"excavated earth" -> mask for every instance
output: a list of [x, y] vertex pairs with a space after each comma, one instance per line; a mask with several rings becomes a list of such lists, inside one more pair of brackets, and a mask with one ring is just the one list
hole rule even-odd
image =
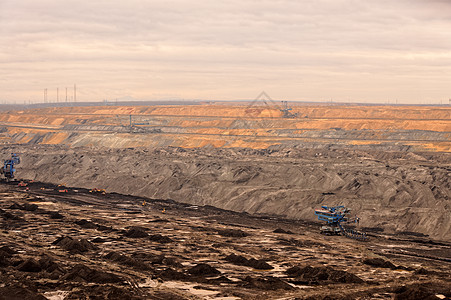
[[140, 196], [174, 200], [195, 205], [209, 205], [224, 209], [254, 214], [275, 215], [311, 221], [315, 220], [314, 209], [324, 205], [345, 205], [361, 218], [360, 225], [371, 231], [391, 233], [410, 233], [442, 240], [451, 241], [451, 153], [418, 152], [388, 152], [345, 149], [316, 149], [300, 148], [256, 150], [248, 149], [187, 149], [170, 147], [157, 149], [114, 149], [104, 150], [45, 145], [11, 145], [0, 149], [0, 157], [7, 157], [10, 152], [21, 152], [22, 163], [16, 167], [22, 178], [86, 188], [100, 188], [108, 191]]
[[318, 233], [318, 224], [275, 217], [258, 216], [218, 209], [211, 206], [193, 205], [169, 200], [155, 199], [69, 187], [24, 180], [0, 184], [0, 299], [275, 299], [449, 299], [451, 295], [451, 244], [413, 235], [393, 235], [376, 232], [369, 234], [371, 240], [362, 242], [339, 236], [325, 236]]
[[255, 214], [276, 215], [295, 219], [314, 220], [313, 209], [323, 205], [346, 205], [359, 215], [363, 227], [388, 233], [409, 233], [450, 241], [451, 234], [451, 108], [444, 106], [384, 106], [297, 104], [291, 110], [297, 117], [283, 118], [278, 104], [259, 101], [245, 105], [223, 104], [128, 106], [54, 107], [0, 113], [0, 142], [4, 143], [0, 150], [0, 157], [7, 158], [11, 152], [21, 153], [22, 164], [17, 167], [22, 178], [88, 188], [101, 188], [110, 191], [140, 196], [170, 199], [196, 205], [211, 205], [219, 208]]
[[[19, 153], [22, 162], [16, 166], [18, 181], [0, 183], [0, 299], [356, 299], [450, 299], [451, 226], [451, 107], [416, 107], [297, 105], [291, 110], [297, 117], [283, 118], [279, 107], [251, 103], [247, 105], [208, 105], [69, 107], [33, 109], [0, 113], [0, 158], [5, 159], [12, 153]], [[361, 221], [353, 227], [368, 234], [370, 240], [362, 243], [339, 236], [322, 236], [313, 211], [322, 205], [346, 205]]]

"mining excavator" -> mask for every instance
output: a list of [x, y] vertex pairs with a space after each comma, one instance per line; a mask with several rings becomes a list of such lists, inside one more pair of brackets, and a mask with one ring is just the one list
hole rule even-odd
[[327, 235], [342, 235], [352, 239], [361, 240], [367, 240], [368, 238], [366, 234], [353, 229], [347, 229], [341, 224], [350, 223], [359, 223], [360, 218], [356, 217], [352, 218], [350, 216], [351, 210], [343, 206], [327, 207], [329, 206], [322, 206], [321, 209], [315, 210], [315, 215], [317, 215], [319, 221], [324, 221], [327, 223], [321, 227], [321, 233]]
[[4, 174], [2, 175], [8, 180], [13, 179], [15, 171], [16, 171], [14, 166], [18, 164], [20, 164], [20, 158], [17, 153], [12, 153], [11, 156], [11, 158], [5, 160], [3, 165], [0, 169], [0, 174]]

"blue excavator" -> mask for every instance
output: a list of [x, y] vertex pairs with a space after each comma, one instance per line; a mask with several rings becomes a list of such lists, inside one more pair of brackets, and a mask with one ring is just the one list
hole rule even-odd
[[352, 239], [360, 240], [364, 241], [368, 239], [367, 234], [353, 229], [349, 229], [345, 228], [342, 224], [356, 223], [358, 224], [361, 219], [357, 217], [351, 218], [350, 215], [351, 211], [347, 208], [341, 205], [341, 206], [330, 207], [328, 206], [323, 206], [319, 209], [315, 210], [315, 214], [318, 218], [318, 220], [326, 222], [326, 225], [321, 226], [321, 233], [327, 235], [342, 235]]
[[8, 180], [9, 180], [13, 179], [15, 174], [14, 174], [16, 170], [15, 169], [15, 165], [20, 164], [20, 158], [17, 153], [12, 153], [11, 156], [11, 158], [5, 160], [3, 165], [0, 169], [0, 174], [4, 174], [2, 175]]

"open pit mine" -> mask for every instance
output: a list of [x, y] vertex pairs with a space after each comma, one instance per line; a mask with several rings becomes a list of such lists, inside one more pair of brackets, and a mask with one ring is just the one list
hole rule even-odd
[[451, 299], [451, 106], [380, 106], [285, 103], [281, 105], [264, 101], [248, 103], [200, 103], [189, 105], [126, 105], [35, 107], [0, 112], [0, 228], [0, 299], [389, 299]]

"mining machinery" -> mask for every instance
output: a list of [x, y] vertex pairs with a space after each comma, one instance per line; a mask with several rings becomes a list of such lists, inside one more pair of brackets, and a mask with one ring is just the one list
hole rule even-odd
[[324, 221], [327, 223], [321, 227], [321, 233], [328, 235], [342, 235], [352, 239], [361, 240], [366, 240], [368, 239], [366, 234], [353, 229], [346, 229], [342, 224], [359, 223], [360, 218], [356, 217], [351, 218], [350, 216], [351, 210], [341, 205], [333, 207], [323, 206], [319, 209], [315, 210], [315, 214], [318, 218], [319, 221]]
[[4, 174], [2, 175], [8, 180], [15, 178], [14, 177], [15, 169], [15, 165], [20, 164], [20, 157], [15, 153], [11, 153], [11, 158], [5, 160], [3, 165], [0, 169], [0, 174]]
[[278, 109], [282, 112], [283, 115], [281, 116], [284, 118], [297, 118], [298, 114], [297, 113], [293, 113], [291, 112], [292, 108], [290, 107], [288, 107], [288, 101], [281, 101], [282, 103], [282, 108]]

